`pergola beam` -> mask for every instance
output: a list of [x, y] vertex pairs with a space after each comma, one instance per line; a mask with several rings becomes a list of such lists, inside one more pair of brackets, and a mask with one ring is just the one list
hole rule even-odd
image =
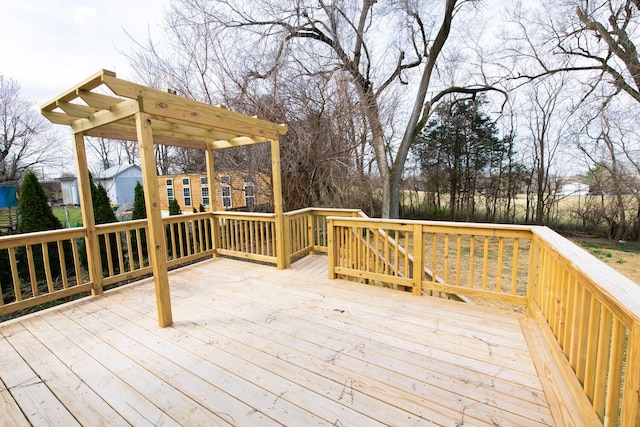
[[71, 126], [74, 132], [85, 132], [91, 129], [109, 124], [132, 116], [140, 111], [138, 102], [135, 100], [124, 100], [108, 110], [101, 110], [92, 114], [86, 118], [79, 119], [73, 122]]
[[107, 76], [116, 77], [114, 72], [103, 69], [84, 80], [72, 88], [64, 92], [53, 100], [45, 104], [40, 109], [46, 111], [51, 111], [57, 108], [57, 102], [62, 101], [68, 102], [76, 98], [79, 90], [83, 90], [90, 91], [100, 86], [104, 83], [104, 78]]

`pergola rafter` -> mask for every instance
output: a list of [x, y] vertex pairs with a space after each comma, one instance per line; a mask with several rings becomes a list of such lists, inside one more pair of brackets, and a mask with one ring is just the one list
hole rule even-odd
[[[160, 144], [197, 149], [206, 151], [207, 173], [210, 182], [214, 182], [213, 150], [269, 142], [271, 146], [272, 162], [272, 180], [277, 233], [282, 236], [284, 232], [280, 168], [279, 137], [287, 132], [287, 126], [230, 111], [223, 106], [210, 105], [117, 78], [114, 72], [101, 70], [63, 93], [41, 107], [41, 113], [53, 123], [69, 126], [73, 134], [83, 221], [87, 231], [87, 251], [89, 255], [89, 272], [94, 285], [94, 293], [102, 293], [101, 275], [97, 269], [101, 268], [99, 246], [92, 209], [84, 136], [95, 136], [123, 140], [137, 141], [140, 149], [149, 230], [150, 258], [155, 280], [159, 323], [162, 328], [172, 323], [167, 267], [165, 234], [161, 220], [156, 166], [153, 145]], [[277, 268], [286, 268], [285, 239], [277, 239]], [[216, 202], [212, 199], [211, 208]]]

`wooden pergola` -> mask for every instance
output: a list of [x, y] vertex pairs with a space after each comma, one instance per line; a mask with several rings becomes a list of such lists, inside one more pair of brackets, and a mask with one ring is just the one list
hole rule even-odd
[[[90, 280], [94, 282], [94, 294], [102, 293], [101, 257], [92, 206], [84, 136], [93, 136], [138, 142], [142, 166], [149, 233], [148, 237], [150, 262], [154, 275], [159, 325], [164, 328], [172, 323], [172, 316], [167, 268], [165, 235], [161, 216], [154, 149], [154, 144], [160, 144], [205, 150], [209, 183], [215, 183], [213, 150], [267, 142], [271, 144], [273, 197], [277, 236], [284, 235], [279, 139], [288, 129], [286, 125], [273, 123], [227, 110], [224, 106], [209, 105], [180, 96], [119, 79], [113, 71], [101, 70], [42, 106], [41, 112], [50, 122], [70, 126], [73, 136], [83, 223], [87, 233], [87, 250]], [[285, 239], [277, 239], [277, 268], [285, 268]], [[211, 193], [210, 210], [215, 206], [215, 192]]]

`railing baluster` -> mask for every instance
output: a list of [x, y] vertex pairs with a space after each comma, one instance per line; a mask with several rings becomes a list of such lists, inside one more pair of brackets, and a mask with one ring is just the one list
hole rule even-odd
[[515, 237], [513, 244], [512, 274], [511, 283], [511, 292], [514, 296], [516, 294], [517, 286], [517, 277], [519, 262], [519, 239]]
[[11, 246], [8, 250], [11, 271], [13, 283], [13, 287], [16, 301], [22, 301], [22, 293], [20, 283], [20, 279], [18, 273], [15, 248]]
[[27, 257], [29, 273], [30, 281], [31, 282], [32, 296], [34, 297], [39, 295], [37, 280], [33, 250], [32, 245], [27, 245], [26, 248]]
[[[504, 238], [499, 236], [498, 241], [498, 250], [497, 267], [497, 271], [496, 292], [502, 292], [502, 280], [503, 270], [504, 248]], [[511, 293], [513, 295], [515, 295], [515, 290], [512, 286]]]
[[461, 267], [462, 245], [462, 237], [459, 233], [457, 236], [456, 251], [456, 286], [461, 286]]
[[470, 245], [469, 268], [469, 281], [468, 286], [469, 288], [473, 288], [474, 282], [474, 276], [475, 254], [475, 245], [476, 241], [475, 239], [475, 235], [471, 235], [470, 238]]

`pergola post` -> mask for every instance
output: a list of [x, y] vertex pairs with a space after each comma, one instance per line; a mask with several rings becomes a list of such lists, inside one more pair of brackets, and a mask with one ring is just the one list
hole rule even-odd
[[281, 166], [279, 146], [279, 140], [270, 140], [271, 147], [272, 169], [272, 182], [274, 205], [275, 220], [276, 236], [279, 236], [276, 240], [277, 269], [284, 269], [290, 266], [290, 258], [287, 249], [287, 243], [289, 239], [288, 227], [286, 227], [285, 220], [283, 213], [282, 183], [281, 174]]
[[102, 284], [103, 280], [101, 254], [95, 223], [90, 184], [88, 166], [83, 133], [74, 133], [74, 148], [77, 172], [78, 188], [83, 225], [86, 230], [85, 246], [86, 248], [89, 279], [93, 284], [92, 295], [100, 295], [104, 292]]
[[[210, 205], [208, 211], [212, 213], [216, 210], [217, 203], [216, 199], [215, 182], [214, 155], [214, 148], [208, 143], [205, 152], [208, 184]], [[213, 255], [214, 258], [218, 256], [217, 250], [219, 242], [219, 225], [217, 217], [211, 217], [211, 228], [214, 254]]]
[[149, 256], [154, 278], [159, 327], [165, 327], [172, 324], [172, 314], [168, 276], [167, 253], [164, 228], [159, 203], [160, 198], [153, 143], [153, 134], [151, 118], [148, 114], [136, 113], [135, 117], [145, 193], [145, 199], [149, 232], [147, 236], [149, 247]]

